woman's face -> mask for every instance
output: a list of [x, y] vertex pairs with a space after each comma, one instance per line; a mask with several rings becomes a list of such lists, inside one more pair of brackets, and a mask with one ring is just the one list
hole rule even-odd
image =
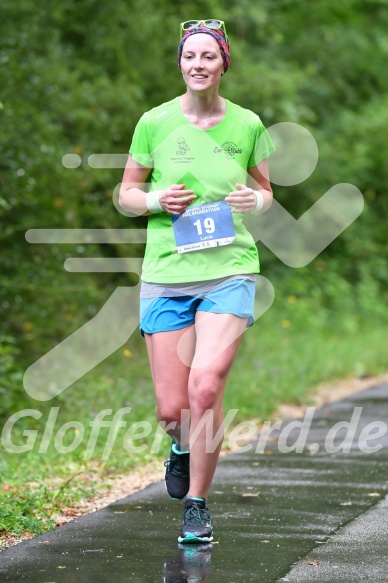
[[208, 34], [204, 33], [198, 33], [189, 37], [184, 43], [181, 60], [181, 69], [184, 80], [188, 88], [197, 91], [204, 91], [213, 87], [219, 84], [222, 73], [224, 72], [222, 55], [218, 44], [216, 40]]

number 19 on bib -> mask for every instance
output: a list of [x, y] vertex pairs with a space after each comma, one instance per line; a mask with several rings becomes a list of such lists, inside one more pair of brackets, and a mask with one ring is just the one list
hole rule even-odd
[[231, 210], [225, 201], [220, 202], [190, 206], [186, 210], [182, 215], [172, 217], [175, 238], [178, 252], [181, 253], [209, 248], [229, 244], [235, 240], [235, 232]]

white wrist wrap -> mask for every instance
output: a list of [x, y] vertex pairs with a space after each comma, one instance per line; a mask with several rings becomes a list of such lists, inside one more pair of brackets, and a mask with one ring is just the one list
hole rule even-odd
[[161, 191], [151, 191], [146, 194], [146, 205], [148, 209], [151, 213], [158, 213], [162, 211], [163, 210], [160, 204], [159, 198], [160, 198]]
[[254, 191], [256, 198], [256, 204], [254, 208], [253, 208], [251, 212], [254, 214], [258, 214], [262, 209], [264, 205], [264, 200], [263, 196], [260, 191]]

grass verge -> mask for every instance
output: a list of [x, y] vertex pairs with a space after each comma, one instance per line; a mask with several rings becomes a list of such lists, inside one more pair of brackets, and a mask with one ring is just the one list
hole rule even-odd
[[[32, 536], [56, 527], [52, 517], [63, 506], [76, 506], [79, 501], [95, 495], [104, 483], [104, 478], [128, 473], [152, 460], [165, 460], [169, 450], [169, 440], [159, 435], [153, 413], [154, 399], [144, 344], [137, 337], [69, 388], [65, 393], [48, 403], [30, 403], [28, 407], [42, 414], [38, 420], [27, 411], [13, 426], [7, 418], [8, 433], [3, 429], [3, 453], [0, 464], [0, 536], [19, 535]], [[319, 383], [349, 376], [377, 375], [388, 369], [384, 338], [386, 326], [380, 319], [355, 316], [349, 317], [349, 313], [331, 309], [313, 308], [311, 298], [304, 298], [279, 290], [273, 306], [245, 335], [231, 373], [225, 397], [225, 411], [237, 409], [233, 424], [253, 419], [259, 422], [271, 419], [279, 404], [291, 403], [306, 404], [310, 390]], [[95, 420], [111, 421], [117, 413], [115, 428], [101, 426]], [[16, 447], [26, 451], [9, 451]], [[87, 479], [82, 479], [83, 471]]]

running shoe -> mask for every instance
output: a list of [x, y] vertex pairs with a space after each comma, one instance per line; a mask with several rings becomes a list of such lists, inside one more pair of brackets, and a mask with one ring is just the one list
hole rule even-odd
[[166, 468], [165, 475], [165, 483], [167, 491], [170, 497], [175, 500], [181, 500], [185, 498], [189, 490], [190, 482], [189, 466], [190, 466], [190, 453], [183, 453], [179, 454], [174, 451], [175, 440], [173, 438], [170, 457], [164, 464]]
[[210, 512], [209, 512], [206, 500], [195, 500], [197, 499], [187, 498], [184, 510], [184, 521], [178, 541], [178, 542], [183, 544], [204, 543], [208, 543], [213, 541], [213, 532]]

